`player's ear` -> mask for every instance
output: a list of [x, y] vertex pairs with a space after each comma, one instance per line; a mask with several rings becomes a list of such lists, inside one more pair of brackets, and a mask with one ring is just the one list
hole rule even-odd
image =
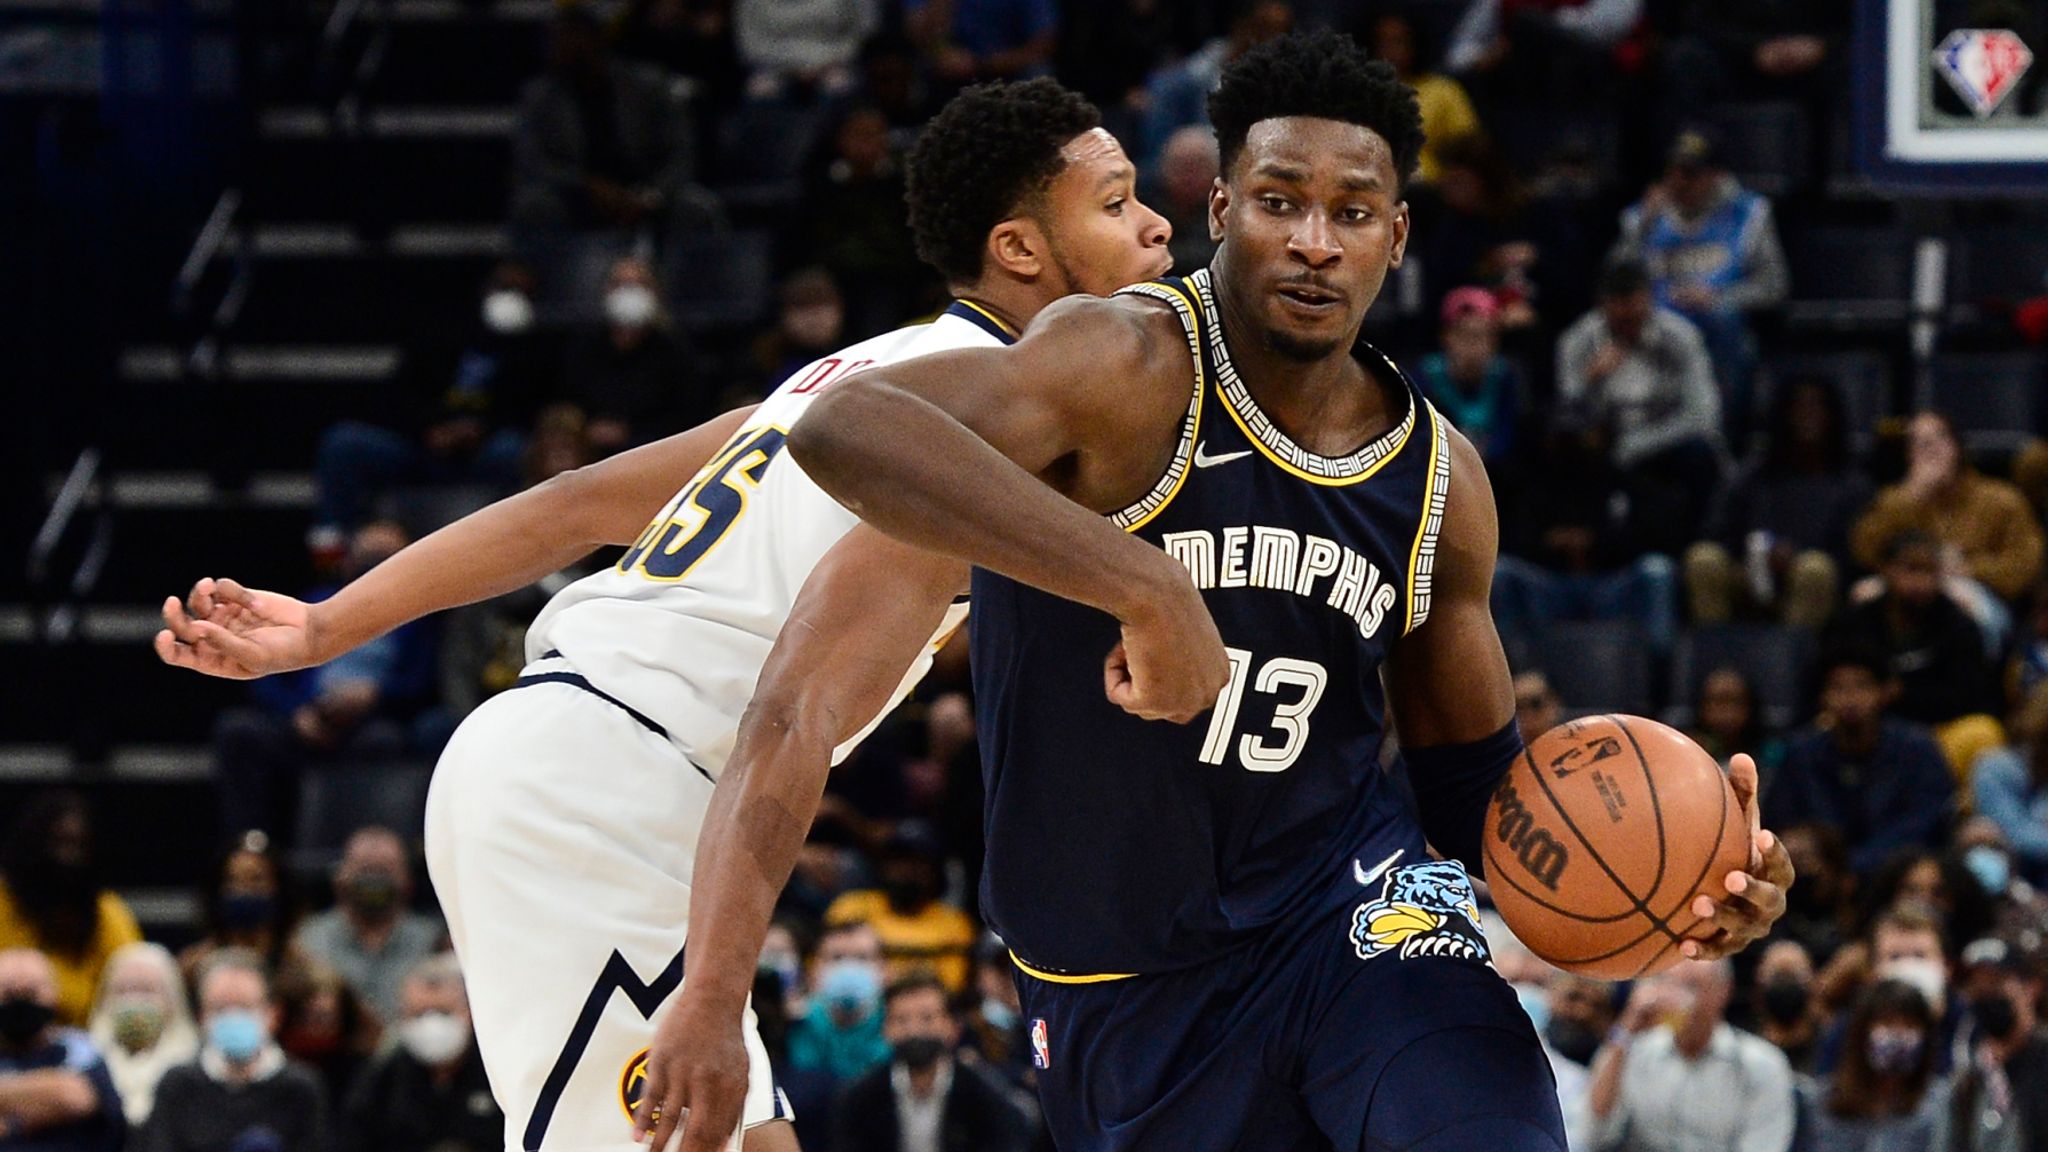
[[1228, 187], [1222, 177], [1217, 176], [1210, 192], [1208, 218], [1209, 237], [1212, 243], [1220, 242], [1224, 234], [1223, 218], [1228, 209], [1230, 196]]
[[1404, 258], [1406, 244], [1410, 234], [1411, 218], [1407, 202], [1403, 200], [1396, 204], [1393, 219], [1393, 241], [1388, 267], [1399, 268]]
[[1045, 270], [1046, 237], [1036, 223], [1026, 216], [1000, 222], [989, 234], [987, 257], [993, 267], [1000, 268], [1021, 279], [1034, 279]]

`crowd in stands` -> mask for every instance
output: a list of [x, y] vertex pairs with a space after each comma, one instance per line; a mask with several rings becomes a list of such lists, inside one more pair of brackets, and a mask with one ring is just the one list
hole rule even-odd
[[[1500, 504], [1502, 553], [1493, 591], [1525, 737], [1611, 699], [1573, 698], [1584, 672], [1555, 641], [1585, 623], [1613, 625], [1645, 663], [1637, 688], [1718, 757], [1757, 756], [1765, 823], [1783, 835], [1800, 874], [1777, 934], [1735, 960], [1614, 986], [1549, 970], [1493, 921], [1488, 939], [1550, 1050], [1574, 1151], [2044, 1152], [2048, 1133], [2048, 592], [2042, 554], [2048, 448], [1976, 445], [1935, 409], [1880, 423], [1832, 375], [1775, 370], [1793, 275], [1785, 242], [1830, 210], [1823, 191], [1767, 196], [1739, 179], [1709, 111], [1762, 98], [1797, 105], [1823, 141], [1841, 114], [1848, 6], [1781, 0], [1205, 0], [634, 0], [560, 6], [518, 116], [508, 226], [515, 250], [462, 306], [414, 412], [337, 423], [320, 441], [312, 552], [337, 583], [467, 508], [752, 400], [823, 351], [932, 312], [944, 291], [912, 253], [902, 217], [903, 157], [923, 118], [968, 82], [1051, 74], [1089, 95], [1142, 169], [1144, 197], [1172, 221], [1177, 272], [1210, 258], [1205, 198], [1218, 161], [1202, 104], [1224, 63], [1294, 26], [1336, 24], [1369, 43], [1418, 88], [1431, 140], [1413, 187], [1410, 247], [1367, 327], [1482, 454]], [[430, 890], [412, 878], [417, 829], [363, 828], [321, 885], [287, 867], [298, 779], [333, 757], [433, 756], [459, 716], [518, 675], [521, 632], [553, 584], [389, 636], [313, 672], [260, 684], [217, 727], [224, 851], [197, 940], [151, 943], [95, 874], [90, 811], [59, 793], [23, 810], [0, 845], [0, 1150], [495, 1149], [502, 1135]], [[1006, 952], [977, 919], [981, 789], [965, 658], [956, 644], [920, 691], [835, 775], [761, 958], [753, 1004], [806, 1147], [814, 1152], [1039, 1148], [1030, 1044]], [[735, 333], [690, 312], [691, 239], [738, 223], [772, 231], [768, 317]], [[1719, 628], [1797, 653], [1794, 672], [1765, 684], [1742, 644], [1703, 664], [1699, 638]], [[1590, 107], [1609, 109], [1611, 136], [1537, 131]]]

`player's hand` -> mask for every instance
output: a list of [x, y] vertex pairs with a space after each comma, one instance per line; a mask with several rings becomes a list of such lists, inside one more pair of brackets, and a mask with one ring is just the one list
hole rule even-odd
[[1751, 847], [1749, 869], [1729, 873], [1722, 882], [1728, 895], [1717, 900], [1704, 895], [1696, 897], [1692, 909], [1696, 915], [1713, 924], [1713, 935], [1681, 944], [1681, 953], [1694, 960], [1713, 960], [1729, 956], [1768, 934], [1786, 908], [1786, 892], [1796, 878], [1792, 862], [1779, 837], [1761, 828], [1756, 764], [1748, 754], [1738, 754], [1731, 759], [1729, 781], [1747, 818]]
[[657, 1150], [665, 1150], [679, 1127], [682, 1133], [680, 1152], [723, 1152], [740, 1125], [748, 1087], [749, 1056], [743, 1037], [741, 1015], [731, 1012], [715, 1012], [697, 1007], [684, 995], [660, 1025], [646, 1059], [644, 1088], [634, 1116], [634, 1139]]
[[1105, 693], [1111, 702], [1140, 718], [1185, 723], [1214, 706], [1230, 675], [1230, 663], [1214, 621], [1180, 563], [1168, 560], [1176, 576], [1170, 576], [1148, 603], [1122, 618], [1122, 638], [1105, 660]]
[[155, 650], [162, 662], [224, 679], [249, 679], [304, 668], [322, 662], [315, 649], [310, 607], [300, 600], [274, 592], [250, 590], [231, 580], [201, 579], [184, 602], [168, 597], [161, 608], [166, 626], [154, 639]]

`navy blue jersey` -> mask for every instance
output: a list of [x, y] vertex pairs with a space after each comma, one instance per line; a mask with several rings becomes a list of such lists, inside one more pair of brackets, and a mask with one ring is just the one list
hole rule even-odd
[[1229, 362], [1207, 270], [1125, 289], [1171, 302], [1187, 330], [1197, 378], [1176, 456], [1152, 493], [1113, 519], [1186, 563], [1230, 650], [1232, 678], [1213, 710], [1186, 726], [1137, 719], [1106, 701], [1101, 664], [1120, 636], [1113, 617], [982, 570], [974, 573], [972, 651], [987, 799], [983, 910], [1028, 971], [1075, 976], [1169, 971], [1219, 955], [1288, 915], [1375, 841], [1419, 850], [1421, 833], [1378, 767], [1387, 722], [1379, 671], [1393, 642], [1427, 618], [1431, 568], [1450, 469], [1443, 423], [1388, 358], [1362, 343], [1356, 353], [1394, 400], [1396, 426], [1347, 457], [1318, 457], [1292, 442], [1257, 406]]

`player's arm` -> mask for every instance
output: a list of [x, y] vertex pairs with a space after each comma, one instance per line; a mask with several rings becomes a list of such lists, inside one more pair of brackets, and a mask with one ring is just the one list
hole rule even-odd
[[702, 825], [694, 860], [691, 920], [683, 988], [651, 1047], [636, 1136], [654, 1130], [653, 1147], [665, 1149], [673, 1123], [688, 1110], [684, 1152], [716, 1152], [740, 1121], [749, 1066], [739, 1027], [773, 909], [816, 815], [834, 751], [884, 709], [907, 668], [916, 661], [955, 597], [967, 587], [968, 568], [957, 560], [917, 550], [862, 524], [833, 547], [807, 581], [766, 663]]
[[1105, 672], [1111, 699], [1138, 715], [1185, 720], [1209, 708], [1228, 676], [1228, 662], [1213, 623], [1181, 564], [1040, 481], [1087, 459], [1120, 459], [1134, 447], [1132, 429], [1144, 426], [1160, 373], [1172, 371], [1192, 389], [1184, 344], [1161, 323], [1162, 316], [1131, 301], [1071, 297], [1041, 314], [1017, 345], [943, 353], [878, 367], [847, 378], [824, 394], [791, 432], [788, 450], [815, 482], [864, 519], [901, 540], [969, 562], [1109, 613], [1123, 623], [1124, 639]]
[[249, 589], [230, 579], [201, 579], [183, 603], [171, 597], [162, 605], [166, 627], [154, 640], [162, 661], [218, 677], [246, 679], [320, 664], [422, 616], [515, 591], [564, 568], [601, 546], [631, 544], [687, 478], [701, 470], [753, 411], [743, 407], [689, 430], [556, 477], [470, 514], [413, 543], [321, 603], [309, 604], [279, 593]]

